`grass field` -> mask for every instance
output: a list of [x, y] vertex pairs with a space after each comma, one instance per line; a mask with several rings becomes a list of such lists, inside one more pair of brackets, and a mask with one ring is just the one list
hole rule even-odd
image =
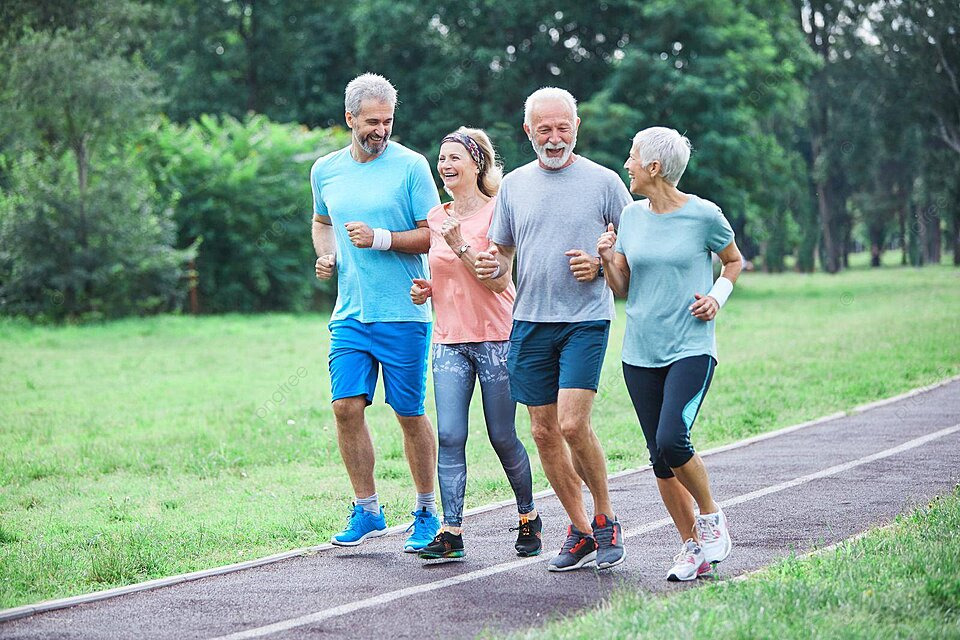
[[[326, 373], [327, 319], [314, 314], [210, 317], [160, 317], [81, 327], [37, 327], [9, 320], [0, 324], [0, 608], [89, 591], [231, 562], [325, 541], [345, 518], [351, 491], [337, 451]], [[721, 364], [694, 431], [694, 443], [702, 449], [885, 397], [960, 373], [960, 271], [946, 266], [918, 269], [851, 270], [838, 276], [745, 274], [717, 322]], [[623, 328], [620, 306], [593, 419], [607, 454], [611, 472], [646, 464], [645, 448], [620, 375], [618, 355]], [[412, 491], [398, 426], [379, 398], [369, 412], [378, 458], [378, 488], [391, 524], [403, 522], [411, 506]], [[468, 445], [468, 507], [511, 496], [485, 435], [477, 402], [472, 410], [474, 434]], [[526, 411], [518, 412], [518, 432], [533, 454]], [[536, 456], [532, 456], [536, 488], [547, 487]]]
[[632, 591], [617, 592], [606, 604], [595, 611], [532, 631], [518, 638], [549, 638], [563, 640], [605, 638], [920, 638], [939, 639], [960, 637], [960, 548], [955, 539], [960, 526], [960, 488], [952, 494], [936, 500], [927, 507], [897, 519], [892, 527], [876, 530], [823, 553], [780, 561], [743, 581], [719, 582], [662, 598]]

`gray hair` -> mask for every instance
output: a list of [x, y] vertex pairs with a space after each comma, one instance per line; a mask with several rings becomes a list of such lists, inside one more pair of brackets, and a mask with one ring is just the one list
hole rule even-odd
[[665, 127], [651, 127], [638, 132], [633, 139], [633, 147], [636, 151], [642, 166], [645, 167], [656, 160], [660, 164], [662, 178], [676, 187], [687, 166], [691, 152], [691, 144], [688, 138], [682, 135], [678, 131]]
[[559, 101], [565, 104], [569, 109], [572, 115], [572, 119], [575, 121], [577, 117], [577, 102], [573, 95], [568, 91], [564, 89], [555, 87], [543, 87], [534, 92], [526, 99], [524, 107], [524, 122], [528, 127], [532, 127], [532, 114], [537, 104], [546, 101]]
[[397, 97], [396, 90], [389, 80], [380, 75], [372, 73], [365, 73], [351, 80], [345, 88], [345, 110], [357, 117], [361, 110], [362, 102], [367, 99], [371, 99], [388, 104], [392, 107], [396, 107]]

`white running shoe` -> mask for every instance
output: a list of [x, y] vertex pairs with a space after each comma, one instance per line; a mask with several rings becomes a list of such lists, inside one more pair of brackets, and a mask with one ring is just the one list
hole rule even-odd
[[668, 573], [667, 580], [672, 582], [681, 581], [693, 581], [699, 576], [710, 572], [712, 566], [705, 559], [701, 548], [694, 539], [689, 539], [683, 543], [679, 552], [674, 558], [674, 564]]
[[727, 558], [731, 551], [732, 544], [728, 529], [726, 517], [720, 508], [716, 513], [697, 515], [696, 520], [697, 532], [705, 559], [709, 563], [720, 562]]

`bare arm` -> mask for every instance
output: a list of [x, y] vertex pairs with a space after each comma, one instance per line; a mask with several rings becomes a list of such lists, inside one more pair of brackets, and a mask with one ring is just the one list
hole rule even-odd
[[717, 253], [718, 257], [723, 265], [719, 276], [728, 279], [731, 283], [735, 284], [743, 268], [743, 258], [735, 242], [733, 240], [729, 245]]
[[314, 247], [318, 258], [315, 264], [315, 271], [318, 279], [326, 280], [332, 277], [336, 259], [336, 249], [335, 236], [329, 217], [314, 214], [311, 233]]
[[[417, 229], [405, 231], [390, 231], [391, 239], [390, 250], [403, 253], [420, 254], [429, 252], [430, 234], [427, 221], [417, 221]], [[351, 243], [358, 248], [364, 249], [369, 248], [373, 245], [374, 234], [372, 229], [367, 224], [360, 222], [349, 222], [344, 225], [348, 232]]]
[[607, 230], [598, 238], [597, 249], [603, 266], [605, 279], [615, 296], [626, 297], [628, 292], [630, 275], [628, 263], [624, 255], [615, 251], [617, 236], [613, 224], [608, 224]]
[[[510, 285], [510, 275], [504, 270], [496, 279], [486, 278], [480, 278], [477, 272], [475, 263], [479, 252], [465, 242], [460, 231], [460, 221], [453, 217], [448, 217], [441, 226], [440, 233], [447, 244], [454, 253], [458, 254], [460, 259], [469, 270], [471, 274], [475, 277], [488, 289], [496, 293], [502, 292]], [[460, 248], [465, 245], [469, 248], [460, 254]]]
[[[717, 253], [722, 265], [720, 277], [726, 279], [732, 284], [736, 282], [742, 270], [743, 262], [742, 256], [734, 241]], [[695, 293], [695, 301], [690, 307], [691, 314], [703, 321], [712, 321], [721, 307], [718, 301], [708, 294]]]

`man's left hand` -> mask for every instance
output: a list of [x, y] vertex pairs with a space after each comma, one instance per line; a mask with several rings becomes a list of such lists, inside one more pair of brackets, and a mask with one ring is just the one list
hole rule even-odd
[[369, 248], [372, 246], [374, 237], [373, 230], [367, 224], [360, 222], [349, 222], [344, 225], [348, 232], [350, 241], [356, 248]]
[[565, 251], [565, 255], [570, 257], [570, 269], [577, 280], [581, 282], [588, 282], [594, 280], [597, 276], [600, 264], [599, 259], [579, 249]]

